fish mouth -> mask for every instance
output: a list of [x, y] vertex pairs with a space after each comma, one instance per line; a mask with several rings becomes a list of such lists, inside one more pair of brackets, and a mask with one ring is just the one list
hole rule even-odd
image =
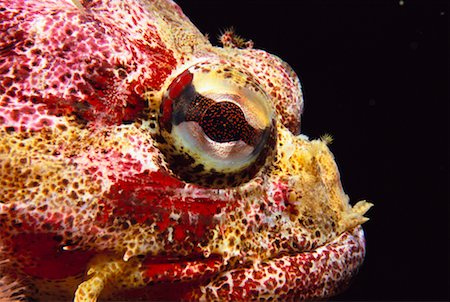
[[141, 290], [140, 295], [166, 300], [228, 300], [232, 301], [268, 297], [280, 298], [284, 297], [306, 300], [333, 296], [346, 288], [362, 263], [365, 255], [365, 243], [363, 230], [360, 226], [343, 233], [332, 241], [313, 250], [284, 255], [279, 255], [269, 259], [254, 261], [250, 263], [232, 265], [226, 264], [220, 255], [213, 254], [208, 257], [201, 256], [181, 257], [148, 257], [143, 261], [144, 275], [148, 282], [148, 286]]

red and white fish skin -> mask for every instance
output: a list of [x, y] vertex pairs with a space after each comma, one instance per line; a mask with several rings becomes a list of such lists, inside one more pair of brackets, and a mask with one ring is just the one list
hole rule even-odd
[[[325, 142], [298, 134], [303, 103], [299, 80], [294, 71], [282, 60], [264, 51], [251, 48], [253, 43], [238, 43], [231, 32], [224, 33], [224, 47], [214, 47], [193, 25], [176, 4], [170, 1], [122, 0], [43, 0], [0, 0], [0, 272], [6, 277], [0, 280], [0, 298], [11, 288], [20, 288], [20, 293], [39, 300], [72, 299], [79, 301], [93, 301], [97, 299], [226, 300], [280, 299], [285, 300], [329, 298], [346, 287], [364, 259], [365, 245], [361, 224], [368, 219], [363, 216], [371, 205], [362, 201], [352, 207], [343, 191], [334, 159]], [[206, 184], [189, 181], [172, 170], [173, 164], [163, 149], [169, 144], [160, 126], [162, 100], [175, 95], [168, 93], [183, 72], [191, 75], [177, 88], [184, 89], [196, 78], [230, 84], [224, 88], [258, 95], [264, 104], [256, 105], [250, 100], [238, 105], [250, 108], [270, 108], [268, 115], [264, 110], [244, 118], [254, 121], [252, 125], [269, 125], [270, 133], [259, 160], [237, 179], [213, 177], [205, 178]]]

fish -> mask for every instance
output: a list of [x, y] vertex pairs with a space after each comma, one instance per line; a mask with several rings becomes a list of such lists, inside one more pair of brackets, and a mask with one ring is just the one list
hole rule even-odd
[[365, 251], [364, 233], [361, 225], [369, 219], [364, 215], [373, 204], [362, 200], [353, 205], [343, 190], [338, 169], [329, 147], [330, 137], [310, 139], [300, 131], [303, 96], [299, 79], [294, 70], [280, 58], [254, 46], [253, 42], [240, 37], [232, 29], [222, 32], [219, 46], [215, 46], [191, 22], [176, 3], [168, 0], [0, 0], [0, 257], [0, 298], [5, 299], [65, 300], [84, 301], [108, 300], [217, 301], [279, 300], [305, 300], [329, 298], [347, 288], [363, 262]]

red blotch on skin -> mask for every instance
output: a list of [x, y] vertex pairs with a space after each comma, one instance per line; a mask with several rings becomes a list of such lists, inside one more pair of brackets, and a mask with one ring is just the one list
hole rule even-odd
[[175, 283], [171, 282], [163, 282], [137, 289], [126, 290], [121, 293], [116, 298], [121, 299], [123, 296], [123, 300], [132, 300], [167, 301], [189, 301], [185, 298], [194, 288], [198, 288], [204, 280], [194, 280], [196, 281], [184, 282], [179, 282]]
[[276, 185], [277, 190], [275, 192], [273, 198], [277, 209], [283, 211], [285, 210], [287, 205], [289, 208], [289, 188], [288, 184], [284, 181], [279, 181]]
[[20, 118], [20, 114], [21, 114], [19, 110], [15, 109], [11, 112], [10, 116], [12, 120], [17, 122], [17, 120], [18, 122]]
[[[177, 63], [172, 51], [166, 47], [159, 35], [158, 29], [142, 14], [140, 19], [131, 12], [125, 12], [134, 17], [143, 31], [144, 37], [138, 38], [129, 34], [121, 26], [109, 21], [109, 17], [101, 10], [97, 13], [88, 9], [82, 12], [69, 7], [58, 5], [50, 9], [50, 4], [37, 11], [38, 5], [17, 4], [21, 13], [5, 15], [7, 31], [0, 35], [5, 42], [0, 52], [6, 59], [0, 65], [0, 75], [12, 73], [13, 78], [5, 77], [0, 86], [0, 92], [20, 102], [29, 101], [45, 104], [46, 114], [60, 116], [74, 115], [84, 122], [93, 122], [100, 125], [111, 125], [134, 121], [142, 116], [148, 104], [144, 97], [144, 93], [149, 90], [159, 90], [167, 77]], [[35, 35], [30, 34], [29, 28], [40, 14], [47, 17], [42, 22], [43, 36], [49, 36], [45, 39], [36, 39]], [[25, 46], [31, 51], [26, 54], [22, 53]], [[18, 116], [15, 112], [11, 119], [18, 121]], [[80, 21], [88, 18], [90, 22]], [[11, 87], [13, 82], [18, 87]]]
[[67, 251], [63, 250], [60, 243], [57, 239], [56, 234], [52, 233], [40, 233], [38, 234], [26, 233], [15, 235], [12, 240], [14, 246], [15, 256], [20, 259], [23, 266], [23, 271], [27, 274], [36, 277], [48, 279], [59, 279], [77, 275], [84, 271], [89, 261], [94, 254], [92, 251]]
[[[102, 212], [98, 215], [97, 220], [100, 224], [106, 222], [110, 217], [119, 218], [123, 218], [137, 224], [155, 224], [161, 233], [168, 230], [169, 226], [173, 228], [174, 236], [174, 240], [183, 243], [188, 235], [192, 238], [202, 239], [204, 235], [216, 222], [213, 216], [229, 205], [228, 201], [199, 198], [183, 197], [179, 195], [177, 190], [184, 188], [185, 183], [163, 172], [153, 172], [151, 173], [143, 173], [126, 180], [117, 182], [104, 197], [102, 201], [104, 205]], [[174, 220], [170, 215], [174, 212], [179, 219]], [[194, 215], [198, 219], [191, 219]]]
[[178, 241], [182, 241], [186, 236], [184, 228], [178, 227], [179, 228], [175, 228], [174, 233], [173, 235], [175, 240]]
[[[44, 103], [47, 107], [45, 108], [50, 114], [58, 116], [63, 116], [72, 114], [76, 110], [74, 104], [76, 101], [73, 97], [69, 97], [65, 99], [53, 96], [49, 96], [45, 98], [40, 97], [42, 96], [35, 95], [30, 98], [33, 103]], [[83, 107], [80, 103], [78, 107], [81, 111], [82, 106]], [[40, 113], [43, 114], [42, 108]]]
[[163, 280], [168, 281], [172, 280], [174, 276], [178, 276], [181, 275], [182, 267], [180, 263], [159, 263], [155, 264], [152, 264], [147, 266], [145, 273], [146, 276], [152, 280]]
[[200, 255], [194, 255], [187, 258], [182, 258], [180, 259], [176, 258], [172, 259], [169, 257], [149, 257], [143, 261], [143, 265], [144, 271], [143, 275], [147, 280], [158, 281], [171, 281], [178, 280], [183, 277], [184, 278], [197, 279], [201, 277], [210, 276], [218, 272], [219, 269], [223, 263], [221, 256], [217, 255], [212, 255], [208, 258], [204, 258]]
[[[125, 80], [118, 77], [112, 72], [116, 67], [103, 62], [101, 66], [96, 67], [94, 74], [89, 74], [83, 75], [85, 82], [81, 82], [78, 87], [81, 92], [87, 96], [86, 103], [79, 102], [72, 104], [79, 116], [88, 121], [98, 120], [99, 119], [110, 124], [119, 124], [125, 121], [131, 121], [138, 117], [143, 111], [147, 105], [147, 103], [142, 96], [141, 91], [137, 92], [141, 83], [135, 81], [129, 84], [124, 84]], [[154, 79], [153, 83], [148, 83], [150, 87], [161, 80]]]

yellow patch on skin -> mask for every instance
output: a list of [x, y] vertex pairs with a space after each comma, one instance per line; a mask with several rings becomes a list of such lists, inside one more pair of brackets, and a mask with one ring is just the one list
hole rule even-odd
[[140, 267], [140, 263], [135, 260], [127, 262], [124, 261], [120, 258], [115, 256], [102, 254], [95, 257], [88, 266], [87, 277], [88, 279], [79, 285], [75, 293], [75, 302], [81, 302], [96, 301], [101, 296], [107, 298], [117, 287], [124, 288], [135, 288], [146, 285], [141, 279], [141, 275], [132, 272], [137, 272]]
[[[362, 223], [367, 220], [363, 215], [371, 206], [370, 202], [358, 203], [353, 209], [349, 204], [348, 196], [343, 192], [339, 173], [333, 156], [323, 140], [308, 141], [304, 136], [292, 136], [287, 129], [280, 127], [278, 130], [279, 140], [283, 144], [278, 148], [276, 168], [271, 172], [282, 177], [289, 178], [289, 186], [292, 190], [288, 199], [295, 204], [298, 211], [297, 217], [313, 217], [315, 228], [328, 238], [333, 237]], [[330, 232], [329, 225], [334, 222], [337, 227], [335, 231]]]

